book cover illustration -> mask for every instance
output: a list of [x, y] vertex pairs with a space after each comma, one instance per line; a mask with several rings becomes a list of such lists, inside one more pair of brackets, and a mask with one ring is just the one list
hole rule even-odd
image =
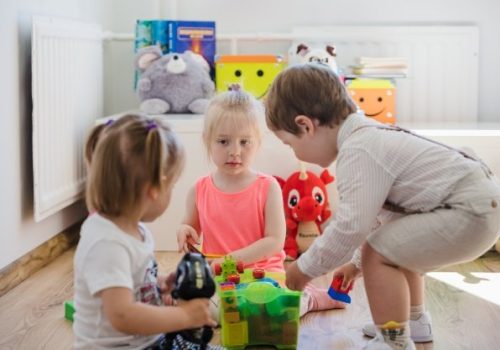
[[168, 52], [184, 53], [187, 49], [203, 56], [210, 66], [213, 78], [215, 66], [214, 62], [216, 50], [216, 25], [214, 21], [168, 21]]

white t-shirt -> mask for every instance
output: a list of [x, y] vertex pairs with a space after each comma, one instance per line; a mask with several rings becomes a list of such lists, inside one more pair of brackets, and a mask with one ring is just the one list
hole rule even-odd
[[73, 328], [75, 336], [75, 349], [141, 349], [153, 343], [160, 335], [143, 336], [126, 334], [115, 330], [103, 312], [101, 298], [97, 295], [102, 290], [113, 287], [124, 287], [132, 290], [135, 300], [154, 305], [161, 305], [162, 301], [157, 282], [157, 265], [154, 255], [154, 245], [152, 234], [144, 225], [140, 224], [140, 228], [144, 238], [142, 242], [123, 231], [112, 222], [97, 214], [92, 214], [85, 221], [81, 229], [81, 236], [74, 259], [74, 295], [75, 311]]

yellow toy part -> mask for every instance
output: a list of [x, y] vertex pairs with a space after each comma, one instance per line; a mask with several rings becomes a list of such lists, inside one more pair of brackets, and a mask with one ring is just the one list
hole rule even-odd
[[230, 323], [225, 324], [227, 331], [221, 333], [221, 339], [223, 344], [231, 344], [232, 347], [244, 349], [248, 343], [249, 336], [248, 333], [248, 321], [240, 321], [242, 322]]
[[245, 91], [251, 94], [258, 99], [262, 98], [266, 95], [269, 88], [274, 79], [284, 68], [284, 63], [282, 57], [278, 55], [221, 55], [216, 60], [216, 88], [217, 92], [221, 92], [228, 91], [232, 85], [237, 84]]
[[354, 79], [347, 87], [353, 100], [366, 116], [374, 119], [380, 122], [388, 124], [393, 124], [396, 122], [395, 107], [395, 87], [390, 80], [378, 79]]

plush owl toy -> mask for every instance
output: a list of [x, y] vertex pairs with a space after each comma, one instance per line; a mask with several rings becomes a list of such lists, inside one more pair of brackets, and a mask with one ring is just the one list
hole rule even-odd
[[326, 169], [321, 173], [319, 177], [310, 171], [306, 171], [302, 166], [301, 170], [293, 173], [285, 180], [276, 176], [277, 179], [282, 189], [287, 229], [284, 249], [288, 260], [295, 260], [301, 253], [305, 252], [312, 243], [316, 237], [320, 235], [322, 231], [321, 225], [331, 216], [326, 185], [333, 182], [334, 178]]

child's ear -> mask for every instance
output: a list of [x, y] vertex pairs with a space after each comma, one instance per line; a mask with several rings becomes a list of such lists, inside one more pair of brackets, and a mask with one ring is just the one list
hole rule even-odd
[[156, 200], [160, 194], [160, 192], [159, 188], [152, 186], [148, 186], [147, 189], [147, 193], [148, 197], [152, 199], [152, 200]]
[[316, 126], [316, 125], [312, 119], [306, 116], [302, 115], [299, 115], [295, 117], [295, 122], [298, 126], [303, 132], [304, 133], [309, 133], [314, 131]]

